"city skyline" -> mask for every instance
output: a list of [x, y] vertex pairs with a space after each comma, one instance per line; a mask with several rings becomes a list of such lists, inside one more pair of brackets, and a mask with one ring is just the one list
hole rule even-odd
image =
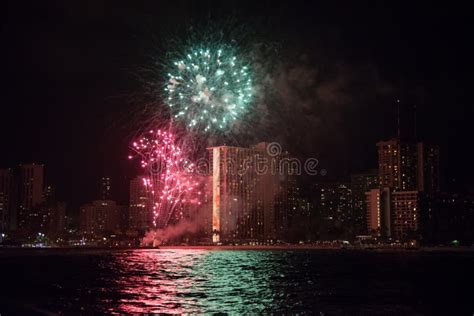
[[[349, 239], [373, 237], [392, 240], [444, 240], [448, 236], [463, 236], [470, 239], [458, 218], [463, 218], [466, 224], [472, 221], [469, 204], [457, 207], [450, 216], [445, 214], [442, 208], [451, 206], [445, 202], [446, 197], [452, 196], [453, 205], [458, 200], [474, 201], [472, 197], [447, 192], [440, 189], [439, 162], [440, 151], [437, 146], [393, 138], [373, 144], [378, 150], [378, 168], [351, 175], [350, 179], [335, 179], [315, 178], [308, 188], [302, 187], [301, 177], [308, 171], [305, 164], [294, 158], [279, 144], [262, 142], [248, 147], [224, 146], [208, 147], [208, 159], [200, 160], [208, 165], [196, 170], [203, 198], [199, 206], [179, 205], [169, 216], [171, 222], [159, 229], [166, 232], [167, 226], [179, 228], [183, 223], [188, 226], [182, 233], [173, 235], [174, 240], [187, 235], [188, 242], [198, 242], [203, 244], [240, 243], [274, 243], [280, 241]], [[56, 187], [44, 182], [44, 165], [32, 164], [10, 169], [0, 169], [0, 210], [2, 231], [21, 237], [42, 235], [42, 241], [51, 236], [60, 236], [62, 243], [68, 239], [64, 234], [68, 231], [80, 236], [84, 245], [103, 241], [120, 243], [121, 238], [135, 242], [158, 228], [154, 223], [152, 197], [146, 185], [148, 174], [137, 175], [128, 182], [129, 203], [120, 203], [112, 198], [113, 181], [111, 176], [102, 176], [97, 186], [97, 198], [82, 204], [77, 209], [57, 199], [55, 195]], [[443, 231], [436, 232], [440, 224], [446, 227]]]

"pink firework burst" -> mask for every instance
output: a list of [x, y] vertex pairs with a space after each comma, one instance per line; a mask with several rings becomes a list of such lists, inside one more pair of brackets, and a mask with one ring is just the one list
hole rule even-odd
[[[202, 194], [199, 190], [199, 183], [193, 176], [194, 164], [188, 160], [184, 151], [178, 144], [174, 135], [170, 132], [162, 129], [151, 130], [133, 143], [132, 148], [135, 153], [141, 158], [141, 167], [145, 169], [147, 176], [143, 178], [143, 182], [152, 201], [153, 207], [153, 223], [155, 227], [160, 228], [166, 227], [174, 211], [178, 205], [191, 204], [200, 204], [198, 197]], [[130, 160], [134, 156], [129, 156]]]

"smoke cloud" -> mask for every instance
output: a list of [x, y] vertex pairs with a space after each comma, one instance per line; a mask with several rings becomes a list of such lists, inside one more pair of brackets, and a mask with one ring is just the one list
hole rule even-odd
[[376, 113], [383, 113], [385, 107], [392, 106], [395, 93], [394, 85], [383, 77], [375, 64], [367, 62], [347, 62], [331, 58], [311, 57], [306, 54], [300, 54], [295, 57], [286, 57], [270, 67], [261, 67], [262, 70], [272, 68], [268, 72], [259, 75], [263, 87], [257, 87], [258, 94], [255, 107], [255, 112], [250, 120], [251, 127], [242, 139], [248, 139], [255, 143], [263, 140], [271, 142], [275, 141], [281, 143], [290, 154], [299, 158], [315, 157], [319, 159], [325, 167], [334, 171], [337, 167], [342, 175], [351, 167], [350, 155], [359, 149], [353, 148], [355, 143], [360, 143], [364, 136], [369, 136], [374, 124], [367, 120]]
[[178, 224], [174, 225], [170, 225], [163, 229], [157, 229], [148, 231], [143, 238], [141, 242], [141, 246], [158, 246], [164, 243], [176, 240], [180, 238], [186, 234], [192, 234], [197, 232], [200, 226], [195, 222], [187, 220], [181, 220]]

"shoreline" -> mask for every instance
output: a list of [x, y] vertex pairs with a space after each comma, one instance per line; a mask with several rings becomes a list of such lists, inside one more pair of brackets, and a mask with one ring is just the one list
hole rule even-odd
[[250, 250], [257, 251], [270, 251], [275, 250], [282, 251], [305, 250], [321, 250], [345, 252], [433, 252], [474, 252], [474, 247], [420, 247], [416, 248], [390, 247], [369, 247], [365, 248], [361, 247], [349, 247], [345, 248], [339, 247], [324, 247], [313, 245], [277, 245], [271, 246], [267, 245], [257, 246], [241, 246], [223, 245], [219, 246], [215, 245], [166, 245], [157, 247], [45, 247], [41, 248], [29, 247], [0, 247], [0, 254], [15, 251], [35, 251], [40, 252], [69, 251], [73, 252], [90, 251], [111, 251], [144, 250], [192, 250], [227, 251], [231, 250], [238, 251], [246, 251]]

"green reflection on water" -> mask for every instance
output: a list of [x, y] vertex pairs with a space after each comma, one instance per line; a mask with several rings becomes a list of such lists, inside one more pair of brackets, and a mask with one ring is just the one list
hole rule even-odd
[[121, 295], [120, 310], [133, 313], [142, 312], [205, 313], [220, 312], [251, 313], [261, 312], [270, 307], [273, 301], [273, 295], [270, 281], [274, 270], [272, 266], [272, 251], [241, 251], [223, 250], [213, 251], [207, 250], [167, 249], [165, 250], [139, 250], [123, 253], [117, 257], [120, 268], [120, 277], [117, 281], [117, 290]]

